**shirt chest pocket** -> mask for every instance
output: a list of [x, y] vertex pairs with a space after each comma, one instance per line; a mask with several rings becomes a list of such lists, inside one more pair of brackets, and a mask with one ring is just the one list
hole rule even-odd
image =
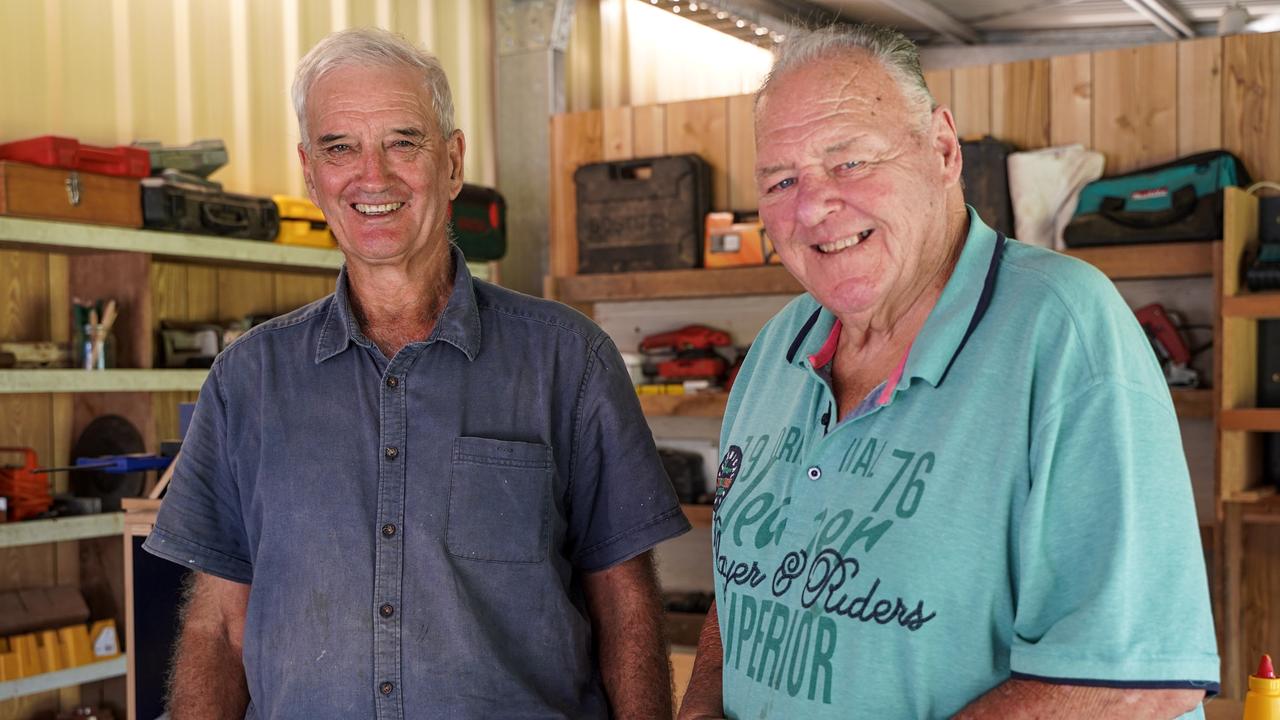
[[523, 563], [536, 563], [546, 558], [549, 539], [549, 515], [553, 467], [551, 449], [543, 444], [474, 437], [459, 437], [454, 440], [446, 538], [447, 552], [456, 557], [479, 561]]

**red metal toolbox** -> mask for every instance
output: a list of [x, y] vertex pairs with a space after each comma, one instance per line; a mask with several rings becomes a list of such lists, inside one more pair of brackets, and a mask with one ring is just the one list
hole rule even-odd
[[127, 146], [103, 147], [85, 145], [72, 138], [49, 135], [0, 145], [0, 160], [8, 160], [52, 167], [90, 172], [121, 177], [143, 178], [151, 174], [149, 152], [145, 149]]

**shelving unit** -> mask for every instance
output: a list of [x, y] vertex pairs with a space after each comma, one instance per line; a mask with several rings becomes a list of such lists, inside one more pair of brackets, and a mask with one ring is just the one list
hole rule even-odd
[[336, 250], [279, 244], [275, 243], [95, 225], [6, 217], [0, 217], [0, 249], [37, 250], [49, 252], [72, 253], [126, 252], [147, 254], [157, 259], [251, 268], [336, 271], [342, 263], [342, 254]]
[[0, 702], [33, 694], [122, 676], [126, 674], [127, 662], [125, 656], [121, 655], [113, 659], [49, 673], [8, 681], [0, 682]]
[[101, 537], [117, 536], [124, 530], [123, 512], [112, 512], [90, 515], [6, 523], [0, 523], [0, 548], [7, 548], [44, 543], [59, 542]]
[[0, 370], [0, 394], [37, 393], [90, 393], [149, 392], [198, 392], [208, 374], [208, 370], [198, 369], [117, 369], [98, 371], [89, 371], [77, 369], [34, 369], [30, 370]]

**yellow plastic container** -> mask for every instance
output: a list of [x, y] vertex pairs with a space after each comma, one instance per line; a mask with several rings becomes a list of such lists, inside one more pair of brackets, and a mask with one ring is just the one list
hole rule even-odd
[[121, 654], [120, 646], [114, 620], [108, 619], [95, 622], [89, 630], [93, 660], [95, 662], [111, 659]]
[[1257, 674], [1249, 677], [1247, 694], [1245, 698], [1243, 720], [1280, 720], [1280, 678], [1274, 677], [1271, 660], [1268, 655], [1264, 655]]
[[275, 241], [282, 244], [297, 245], [322, 248], [335, 248], [336, 244], [329, 230], [322, 211], [307, 198], [281, 195], [275, 195], [271, 198], [276, 203], [280, 217], [280, 230]]
[[59, 639], [63, 652], [64, 660], [68, 668], [81, 666], [95, 661], [87, 627], [83, 625], [73, 625], [58, 630]]

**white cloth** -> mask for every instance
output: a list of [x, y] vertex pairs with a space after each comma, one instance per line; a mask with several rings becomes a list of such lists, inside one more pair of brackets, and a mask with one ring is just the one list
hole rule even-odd
[[1015, 223], [1015, 236], [1021, 242], [1057, 250], [1064, 249], [1063, 231], [1075, 211], [1080, 190], [1087, 184], [1101, 177], [1105, 166], [1105, 155], [1077, 144], [1030, 151], [1010, 153], [1007, 160], [1008, 179]]

